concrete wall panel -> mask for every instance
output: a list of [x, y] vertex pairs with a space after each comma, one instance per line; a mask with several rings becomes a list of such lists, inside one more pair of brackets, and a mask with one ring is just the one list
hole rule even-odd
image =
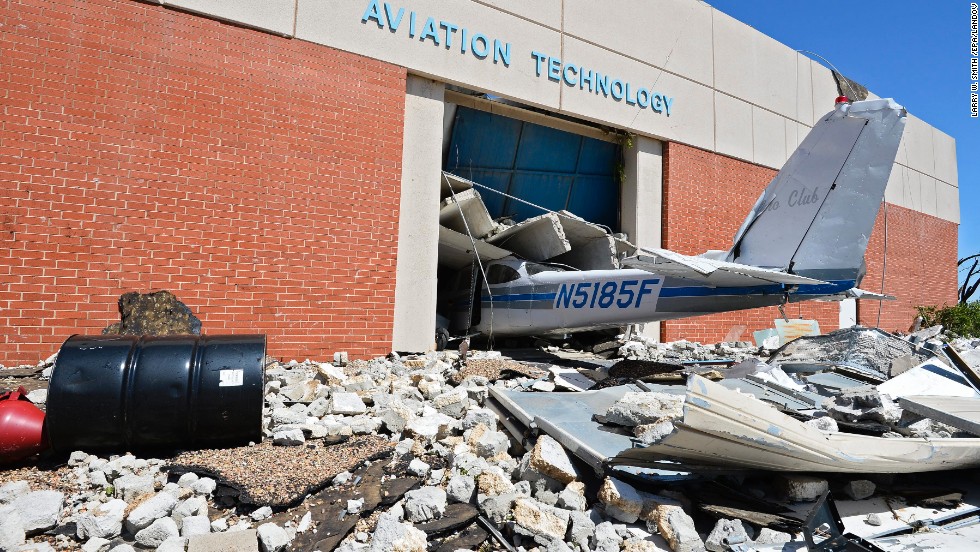
[[933, 145], [934, 151], [933, 156], [935, 168], [935, 172], [934, 176], [939, 180], [958, 188], [958, 174], [956, 160], [956, 147], [955, 140], [948, 135], [937, 129], [933, 128]]
[[931, 175], [935, 174], [935, 167], [932, 128], [917, 117], [910, 114], [907, 118], [906, 127], [899, 148], [898, 158], [899, 162], [921, 173]]
[[797, 117], [797, 56], [795, 52], [773, 39], [717, 10], [713, 10], [713, 28], [715, 83], [716, 89], [787, 117], [793, 118]]
[[208, 15], [216, 18], [243, 24], [287, 36], [293, 36], [296, 9], [296, 0], [163, 0], [162, 3], [167, 6]]
[[785, 130], [785, 142], [786, 160], [790, 157], [805, 137], [809, 131], [810, 127], [788, 119], [783, 119]]
[[586, 88], [548, 81], [556, 90], [560, 89], [562, 94], [562, 112], [606, 123], [661, 139], [679, 141], [709, 150], [713, 147], [712, 93], [710, 88], [574, 38], [566, 37], [564, 51], [565, 60], [583, 67], [593, 68], [611, 76], [631, 83], [636, 88], [643, 87], [671, 98], [672, 103], [670, 109], [657, 113], [650, 107], [644, 108], [590, 91]]
[[472, 0], [477, 3], [508, 12], [556, 30], [561, 30], [562, 8], [562, 0], [537, 0], [533, 2], [528, 2], [520, 0]]
[[922, 174], [920, 175], [921, 197], [921, 211], [926, 214], [933, 216], [938, 216], [937, 205], [936, 179], [930, 176]]
[[621, 0], [615, 3], [597, 2], [593, 0], [564, 0], [564, 30], [567, 34], [666, 70], [708, 86], [713, 84], [711, 31], [712, 9], [706, 4], [684, 0], [661, 0], [655, 3], [639, 0]]
[[835, 108], [835, 100], [839, 95], [837, 87], [831, 71], [815, 61], [810, 61], [813, 113], [813, 121], [815, 122]]
[[[541, 107], [557, 110], [559, 103], [559, 87], [544, 76], [537, 76], [532, 50], [560, 56], [560, 33], [518, 17], [472, 2], [456, 2], [449, 4], [435, 0], [415, 0], [399, 20], [396, 12], [392, 13], [391, 22], [382, 8], [381, 17], [382, 29], [374, 18], [362, 23], [369, 2], [351, 2], [347, 0], [298, 0], [296, 37], [302, 39], [401, 65], [416, 73], [431, 76], [450, 83], [492, 92]], [[490, 54], [481, 60], [474, 55], [472, 45], [477, 32], [484, 34], [490, 42]], [[509, 67], [502, 60], [494, 62], [494, 40], [511, 45]], [[422, 42], [424, 26], [431, 16], [439, 38], [438, 46], [431, 37]], [[449, 34], [452, 45], [447, 49], [446, 30], [439, 28], [442, 21], [460, 28], [456, 33]], [[466, 53], [462, 51], [462, 28], [466, 28], [469, 38]], [[414, 38], [410, 37], [412, 12], [416, 19]]]
[[749, 161], [753, 160], [753, 118], [751, 105], [728, 95], [716, 92], [714, 101], [715, 121], [715, 152]]
[[796, 93], [797, 97], [795, 114], [792, 118], [799, 122], [808, 126], [813, 126], [815, 120], [814, 113], [811, 59], [801, 54], [797, 53], [795, 58], [796, 62]]
[[885, 191], [885, 201], [892, 204], [902, 206], [906, 206], [905, 201], [905, 185], [907, 178], [903, 172], [908, 169], [896, 163], [893, 165]]
[[941, 181], [937, 181], [936, 191], [937, 201], [937, 212], [939, 218], [953, 222], [960, 223], [959, 189]]
[[758, 164], [778, 169], [785, 163], [787, 156], [785, 133], [785, 123], [787, 119], [769, 111], [753, 106], [752, 111], [753, 141], [753, 161]]

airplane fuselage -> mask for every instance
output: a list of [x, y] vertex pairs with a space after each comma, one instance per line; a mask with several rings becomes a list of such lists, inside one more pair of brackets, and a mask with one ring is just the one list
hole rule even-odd
[[667, 277], [637, 269], [569, 271], [539, 269], [541, 265], [515, 260], [497, 261], [510, 266], [518, 276], [510, 281], [491, 283], [483, 289], [480, 304], [482, 311], [480, 321], [472, 330], [485, 334], [504, 336], [562, 334], [580, 331], [619, 327], [631, 324], [675, 319], [714, 313], [777, 305], [784, 302], [794, 302], [832, 295], [854, 287], [854, 281], [842, 281], [819, 285], [784, 286], [780, 284], [734, 287], [714, 287], [681, 278]]

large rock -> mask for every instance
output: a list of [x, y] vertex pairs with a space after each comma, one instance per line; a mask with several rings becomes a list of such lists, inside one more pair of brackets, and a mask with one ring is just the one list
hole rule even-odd
[[56, 527], [58, 523], [64, 503], [64, 493], [52, 490], [42, 490], [29, 493], [14, 500], [11, 505], [17, 509], [25, 531], [28, 536]]
[[102, 333], [106, 335], [166, 335], [201, 334], [201, 322], [186, 305], [170, 292], [166, 290], [144, 294], [133, 292], [125, 293], [118, 299], [118, 307], [122, 320], [105, 328]]
[[97, 506], [88, 512], [78, 515], [76, 519], [76, 531], [78, 538], [84, 540], [92, 538], [100, 538], [111, 539], [120, 535], [122, 530], [122, 524], [127, 504], [123, 499], [113, 499], [106, 503]]
[[530, 467], [564, 484], [572, 483], [577, 477], [577, 472], [564, 448], [551, 436], [541, 434], [532, 450], [529, 463]]

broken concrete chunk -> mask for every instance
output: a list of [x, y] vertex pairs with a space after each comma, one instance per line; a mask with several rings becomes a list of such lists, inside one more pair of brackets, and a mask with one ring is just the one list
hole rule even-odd
[[366, 413], [367, 409], [362, 399], [357, 394], [349, 392], [336, 392], [331, 395], [330, 399], [330, 413], [340, 415], [354, 415]]
[[805, 502], [814, 501], [829, 489], [828, 480], [812, 476], [789, 474], [784, 474], [779, 476], [778, 481], [780, 487], [787, 499], [793, 502]]
[[537, 544], [546, 545], [553, 541], [563, 541], [567, 530], [569, 519], [569, 512], [546, 505], [529, 498], [520, 498], [515, 501], [512, 516], [515, 524], [514, 528], [516, 533], [532, 537]]
[[441, 518], [445, 511], [447, 502], [447, 495], [445, 491], [438, 487], [424, 487], [407, 493], [406, 492], [404, 506], [406, 519], [413, 523], [420, 523]]
[[447, 496], [451, 501], [464, 503], [468, 503], [472, 500], [476, 486], [475, 480], [470, 475], [456, 474], [451, 477], [447, 485]]
[[871, 497], [874, 493], [876, 489], [876, 485], [872, 481], [866, 480], [853, 480], [844, 485], [844, 491], [847, 496], [853, 500], [862, 500]]
[[427, 552], [427, 540], [426, 535], [423, 531], [416, 529], [409, 524], [401, 522], [397, 517], [389, 514], [384, 514], [379, 517], [371, 543], [370, 552], [389, 552], [393, 551], [406, 552]]
[[111, 539], [120, 535], [122, 531], [122, 525], [127, 504], [123, 499], [113, 499], [106, 503], [98, 505], [93, 509], [81, 514], [76, 517], [76, 533], [79, 539], [85, 540], [96, 537], [100, 538]]
[[657, 526], [661, 535], [665, 538], [674, 552], [705, 552], [705, 545], [696, 529], [692, 518], [679, 506], [665, 504], [657, 507]]
[[804, 425], [829, 433], [836, 433], [840, 431], [836, 420], [828, 416], [822, 416], [824, 417], [815, 418], [804, 422]]
[[704, 542], [706, 549], [713, 552], [727, 552], [731, 550], [730, 545], [743, 544], [747, 544], [751, 539], [751, 527], [749, 527], [741, 520], [720, 519]]
[[144, 547], [151, 548], [156, 548], [172, 537], [179, 537], [179, 530], [175, 522], [170, 517], [163, 517], [154, 521], [149, 525], [135, 534], [135, 539], [138, 544]]
[[642, 510], [644, 501], [638, 491], [630, 485], [617, 479], [607, 477], [600, 488], [597, 498], [604, 504], [606, 512], [609, 516], [626, 523], [633, 523], [637, 521]]
[[839, 421], [850, 422], [868, 421], [886, 424], [892, 424], [898, 422], [901, 417], [901, 409], [889, 398], [873, 387], [867, 386], [846, 390], [835, 397], [825, 400], [824, 407], [832, 417]]
[[609, 423], [632, 427], [639, 425], [656, 423], [666, 420], [679, 419], [683, 417], [683, 410], [684, 396], [650, 392], [628, 392], [608, 409], [604, 415], [605, 421]]
[[624, 539], [616, 530], [611, 522], [606, 521], [595, 526], [595, 552], [620, 552], [622, 543]]
[[297, 428], [293, 428], [289, 429], [282, 429], [273, 433], [273, 444], [281, 446], [297, 446], [305, 443], [305, 439], [303, 431]]
[[587, 507], [587, 501], [585, 495], [585, 488], [584, 483], [576, 481], [567, 485], [565, 489], [558, 494], [557, 505], [564, 509], [571, 510], [584, 511]]
[[262, 552], [279, 552], [286, 549], [290, 541], [289, 535], [284, 529], [273, 523], [266, 523], [261, 525], [256, 529]]
[[477, 476], [477, 489], [482, 495], [493, 496], [514, 492], [514, 486], [509, 477], [504, 473], [502, 469], [496, 466], [490, 466]]
[[156, 520], [169, 515], [174, 509], [177, 504], [177, 500], [172, 494], [162, 492], [155, 495], [142, 503], [130, 512], [126, 520], [126, 526], [129, 531], [134, 534], [147, 527]]
[[64, 493], [52, 490], [41, 490], [22, 495], [10, 504], [17, 509], [25, 531], [28, 536], [53, 528], [57, 526], [64, 503]]
[[8, 482], [0, 487], [0, 504], [8, 504], [17, 498], [30, 492], [30, 484], [26, 481], [18, 480], [16, 481]]
[[759, 545], [766, 545], [787, 543], [792, 541], [792, 536], [788, 533], [776, 531], [769, 528], [762, 528], [753, 543]]
[[669, 435], [675, 430], [673, 423], [667, 419], [663, 419], [655, 423], [638, 425], [634, 427], [634, 435], [644, 444], [649, 444], [658, 443], [660, 440]]
[[25, 542], [26, 535], [23, 523], [18, 513], [17, 509], [9, 505], [4, 506], [0, 506], [0, 550], [13, 550]]
[[565, 449], [554, 439], [547, 435], [541, 434], [530, 454], [529, 466], [543, 474], [562, 483], [567, 484], [577, 479], [578, 474]]

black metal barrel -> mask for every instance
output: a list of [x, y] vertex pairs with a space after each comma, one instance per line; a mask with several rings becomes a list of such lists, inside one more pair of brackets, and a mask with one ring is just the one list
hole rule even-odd
[[264, 335], [166, 336], [88, 336], [76, 335], [65, 341], [58, 354], [49, 385], [45, 424], [51, 447], [59, 451], [156, 447], [203, 448], [241, 445], [261, 441], [266, 340]]

